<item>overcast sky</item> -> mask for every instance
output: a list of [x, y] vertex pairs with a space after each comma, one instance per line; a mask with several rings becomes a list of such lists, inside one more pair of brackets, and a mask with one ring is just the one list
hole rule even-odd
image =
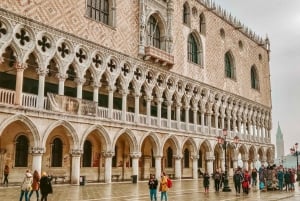
[[[284, 137], [285, 145], [285, 154], [290, 154], [289, 150], [296, 142], [300, 143], [300, 0], [215, 0], [216, 4], [220, 5], [253, 31], [264, 38], [268, 35], [271, 47], [270, 64], [272, 95], [272, 119], [273, 123], [272, 134], [272, 143], [276, 144], [276, 133], [279, 122]], [[300, 150], [300, 145], [298, 149]]]

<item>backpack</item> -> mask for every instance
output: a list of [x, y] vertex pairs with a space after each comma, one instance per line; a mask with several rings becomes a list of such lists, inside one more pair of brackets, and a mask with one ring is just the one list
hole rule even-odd
[[167, 178], [167, 187], [170, 188], [172, 187], [172, 182], [170, 178]]
[[220, 180], [221, 177], [219, 173], [216, 173], [214, 177], [215, 180]]

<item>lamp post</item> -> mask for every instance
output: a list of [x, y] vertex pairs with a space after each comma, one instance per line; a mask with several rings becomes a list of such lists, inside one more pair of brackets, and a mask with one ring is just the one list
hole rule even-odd
[[[230, 144], [226, 141], [227, 133], [227, 129], [223, 129], [223, 137], [219, 136], [217, 138], [218, 144], [224, 149], [225, 155], [225, 173], [224, 182], [224, 186], [222, 191], [225, 192], [230, 192], [231, 190], [228, 184], [228, 173], [227, 156], [227, 145]], [[236, 136], [234, 139], [234, 143], [237, 145], [239, 138]]]
[[296, 167], [297, 181], [300, 181], [299, 169], [298, 158], [298, 143], [295, 143], [294, 147], [290, 149], [291, 153], [291, 154], [296, 156], [297, 164], [296, 162]]

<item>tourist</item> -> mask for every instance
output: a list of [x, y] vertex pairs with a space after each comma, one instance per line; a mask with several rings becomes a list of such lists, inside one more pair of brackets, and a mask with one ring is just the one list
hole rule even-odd
[[203, 185], [205, 189], [205, 193], [208, 193], [209, 191], [210, 180], [209, 182], [210, 177], [207, 171], [206, 170], [203, 176]]
[[54, 193], [53, 192], [51, 181], [53, 179], [47, 175], [45, 171], [44, 173], [43, 171], [42, 176], [40, 180], [40, 190], [42, 195], [41, 200], [42, 201], [47, 201], [47, 198], [48, 194]]
[[25, 174], [25, 176], [21, 185], [21, 189], [20, 200], [21, 201], [23, 200], [23, 196], [25, 196], [25, 201], [29, 201], [29, 192], [31, 191], [33, 180], [32, 175], [28, 169]]
[[155, 175], [151, 174], [150, 177], [148, 184], [150, 193], [150, 200], [153, 201], [157, 201], [157, 191], [158, 181], [155, 177]]
[[34, 191], [36, 192], [36, 195], [37, 201], [39, 200], [39, 186], [40, 176], [37, 170], [35, 170], [33, 174], [33, 180], [32, 187], [31, 191], [29, 195], [29, 199], [30, 199]]
[[5, 165], [4, 172], [4, 179], [3, 184], [5, 187], [5, 184], [7, 188], [8, 184], [8, 181], [9, 169], [8, 165]]
[[167, 180], [167, 177], [164, 171], [161, 176], [160, 186], [159, 189], [161, 193], [161, 201], [163, 201], [163, 197], [164, 198], [165, 198], [164, 200], [167, 201], [168, 200], [168, 196], [167, 193], [168, 189], [167, 182], [168, 184]]

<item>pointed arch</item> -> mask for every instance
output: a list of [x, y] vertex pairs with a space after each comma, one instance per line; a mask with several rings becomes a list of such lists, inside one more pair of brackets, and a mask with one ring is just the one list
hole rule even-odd
[[103, 151], [107, 152], [112, 151], [111, 140], [109, 136], [109, 134], [103, 126], [99, 125], [93, 125], [87, 129], [83, 135], [83, 136], [80, 142], [80, 148], [83, 149], [84, 145], [84, 143], [86, 140], [89, 134], [93, 132], [94, 131], [98, 131], [97, 133], [100, 138], [104, 140], [105, 143], [102, 144], [103, 148], [102, 152]]
[[115, 136], [113, 140], [112, 148], [113, 147], [115, 147], [117, 141], [120, 136], [124, 134], [128, 136], [130, 140], [130, 145], [129, 143], [130, 151], [131, 153], [136, 152], [137, 152], [141, 149], [140, 148], [138, 144], [137, 140], [134, 133], [133, 132], [133, 131], [127, 128], [123, 128], [125, 129], [121, 129]]
[[[157, 135], [157, 134], [153, 132], [149, 132], [147, 133], [141, 138], [140, 145], [142, 145], [146, 138], [149, 137], [152, 139], [155, 145], [155, 147], [153, 147], [154, 153], [155, 155], [160, 156], [162, 155], [161, 145], [160, 140]], [[142, 148], [141, 146], [139, 151], [141, 151], [141, 147]]]
[[199, 17], [199, 30], [200, 34], [206, 35], [206, 19], [204, 13], [201, 13]]
[[39, 146], [41, 138], [40, 140], [40, 137], [39, 132], [36, 126], [31, 119], [28, 118], [28, 117], [21, 114], [18, 114], [4, 120], [0, 125], [0, 134], [2, 134], [4, 129], [9, 125], [14, 122], [19, 121], [20, 121], [26, 125], [29, 129], [33, 136], [34, 140], [34, 146]]
[[183, 11], [182, 16], [183, 14], [182, 18], [183, 16], [183, 24], [185, 24], [189, 26], [190, 24], [190, 7], [188, 3], [189, 2], [185, 2], [183, 5]]
[[254, 89], [259, 90], [260, 86], [259, 88], [259, 77], [257, 72], [258, 72], [256, 67], [257, 66], [253, 65], [252, 64], [250, 72], [251, 80], [251, 88]]
[[175, 137], [177, 136], [171, 135], [170, 135], [164, 139], [162, 143], [163, 148], [164, 147], [167, 141], [170, 140], [173, 142], [176, 150], [176, 154], [175, 152], [174, 155], [181, 155], [180, 145], [179, 140]]
[[201, 39], [201, 38], [196, 36], [198, 35], [194, 32], [193, 32], [189, 34], [188, 39], [187, 47], [188, 61], [197, 64], [202, 64], [203, 52], [202, 44]]
[[58, 121], [57, 121], [48, 126], [48, 127], [45, 132], [45, 135], [43, 136], [42, 143], [42, 147], [46, 147], [46, 142], [50, 134], [55, 128], [59, 126], [64, 126], [62, 127], [66, 128], [70, 135], [73, 141], [73, 148], [75, 149], [79, 147], [79, 143], [78, 134], [73, 125], [70, 123], [64, 120], [60, 120]]
[[234, 79], [236, 78], [234, 59], [233, 55], [231, 51], [227, 51], [224, 56], [224, 60], [225, 72], [225, 77], [228, 78]]

